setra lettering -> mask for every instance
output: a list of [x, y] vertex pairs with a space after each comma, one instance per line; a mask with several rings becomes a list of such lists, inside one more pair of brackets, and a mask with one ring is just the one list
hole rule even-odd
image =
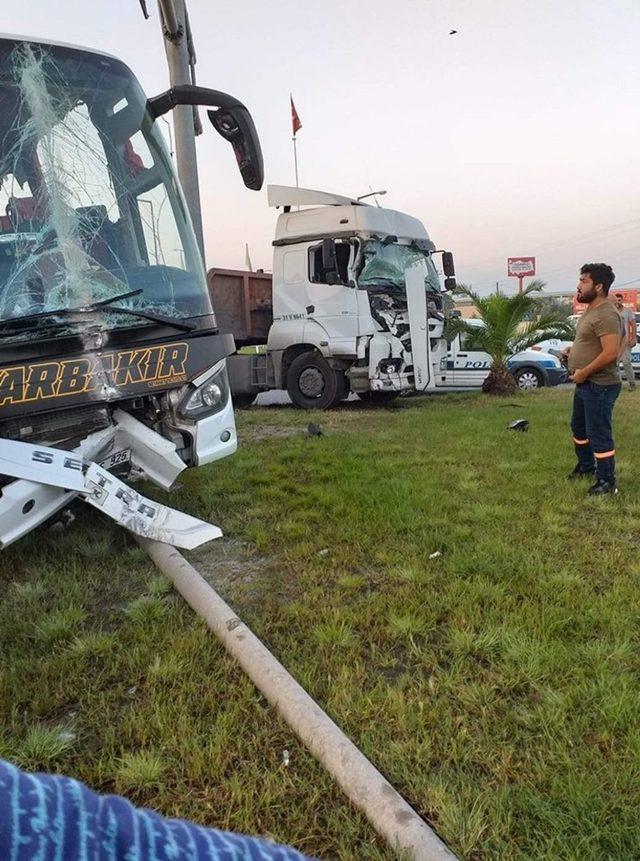
[[36, 450], [32, 454], [32, 462], [50, 465], [53, 463], [53, 455], [49, 452]]

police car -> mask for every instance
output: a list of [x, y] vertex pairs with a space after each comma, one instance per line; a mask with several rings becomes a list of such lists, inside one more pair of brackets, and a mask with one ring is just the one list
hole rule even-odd
[[[481, 387], [490, 370], [491, 357], [483, 351], [474, 348], [472, 336], [467, 333], [457, 334], [450, 345], [447, 359], [446, 380], [445, 387], [472, 389]], [[519, 388], [524, 390], [535, 389], [545, 386], [554, 386], [568, 381], [568, 372], [557, 355], [541, 349], [535, 348], [522, 351], [512, 356], [508, 361], [508, 367], [516, 380]], [[466, 320], [471, 326], [483, 326], [482, 322], [478, 320]], [[637, 358], [640, 363], [640, 353]], [[638, 368], [640, 374], [640, 364]]]

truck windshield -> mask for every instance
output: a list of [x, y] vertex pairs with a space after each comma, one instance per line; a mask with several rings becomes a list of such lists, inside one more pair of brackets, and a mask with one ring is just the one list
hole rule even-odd
[[[0, 41], [0, 321], [83, 306], [136, 290], [136, 295], [119, 302], [121, 306], [181, 319], [213, 314], [202, 265], [188, 215], [160, 132], [147, 111], [145, 96], [131, 72], [117, 60], [83, 50], [4, 39]], [[153, 321], [112, 311], [99, 313], [97, 322], [107, 328], [153, 326]], [[45, 315], [19, 338], [37, 338], [40, 324], [50, 318]]]
[[364, 243], [364, 264], [357, 283], [361, 289], [378, 289], [405, 290], [405, 270], [419, 262], [423, 262], [425, 266], [425, 287], [428, 292], [442, 292], [437, 272], [429, 254], [413, 246], [396, 243], [385, 245], [377, 240], [369, 240]]

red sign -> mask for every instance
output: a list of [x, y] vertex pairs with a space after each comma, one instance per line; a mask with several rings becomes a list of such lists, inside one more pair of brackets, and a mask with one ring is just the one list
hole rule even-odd
[[524, 257], [509, 257], [507, 260], [507, 267], [508, 275], [511, 276], [521, 278], [534, 276], [536, 271], [535, 266], [535, 257], [526, 256]]

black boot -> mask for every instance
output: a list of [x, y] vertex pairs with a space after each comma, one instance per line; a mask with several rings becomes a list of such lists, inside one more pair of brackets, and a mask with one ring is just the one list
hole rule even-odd
[[590, 487], [588, 492], [590, 495], [617, 494], [618, 490], [616, 485], [615, 480], [598, 479], [594, 485]]
[[570, 480], [574, 480], [585, 477], [589, 477], [593, 478], [595, 474], [595, 467], [594, 467], [585, 471], [578, 463], [572, 472], [568, 474], [567, 479]]

